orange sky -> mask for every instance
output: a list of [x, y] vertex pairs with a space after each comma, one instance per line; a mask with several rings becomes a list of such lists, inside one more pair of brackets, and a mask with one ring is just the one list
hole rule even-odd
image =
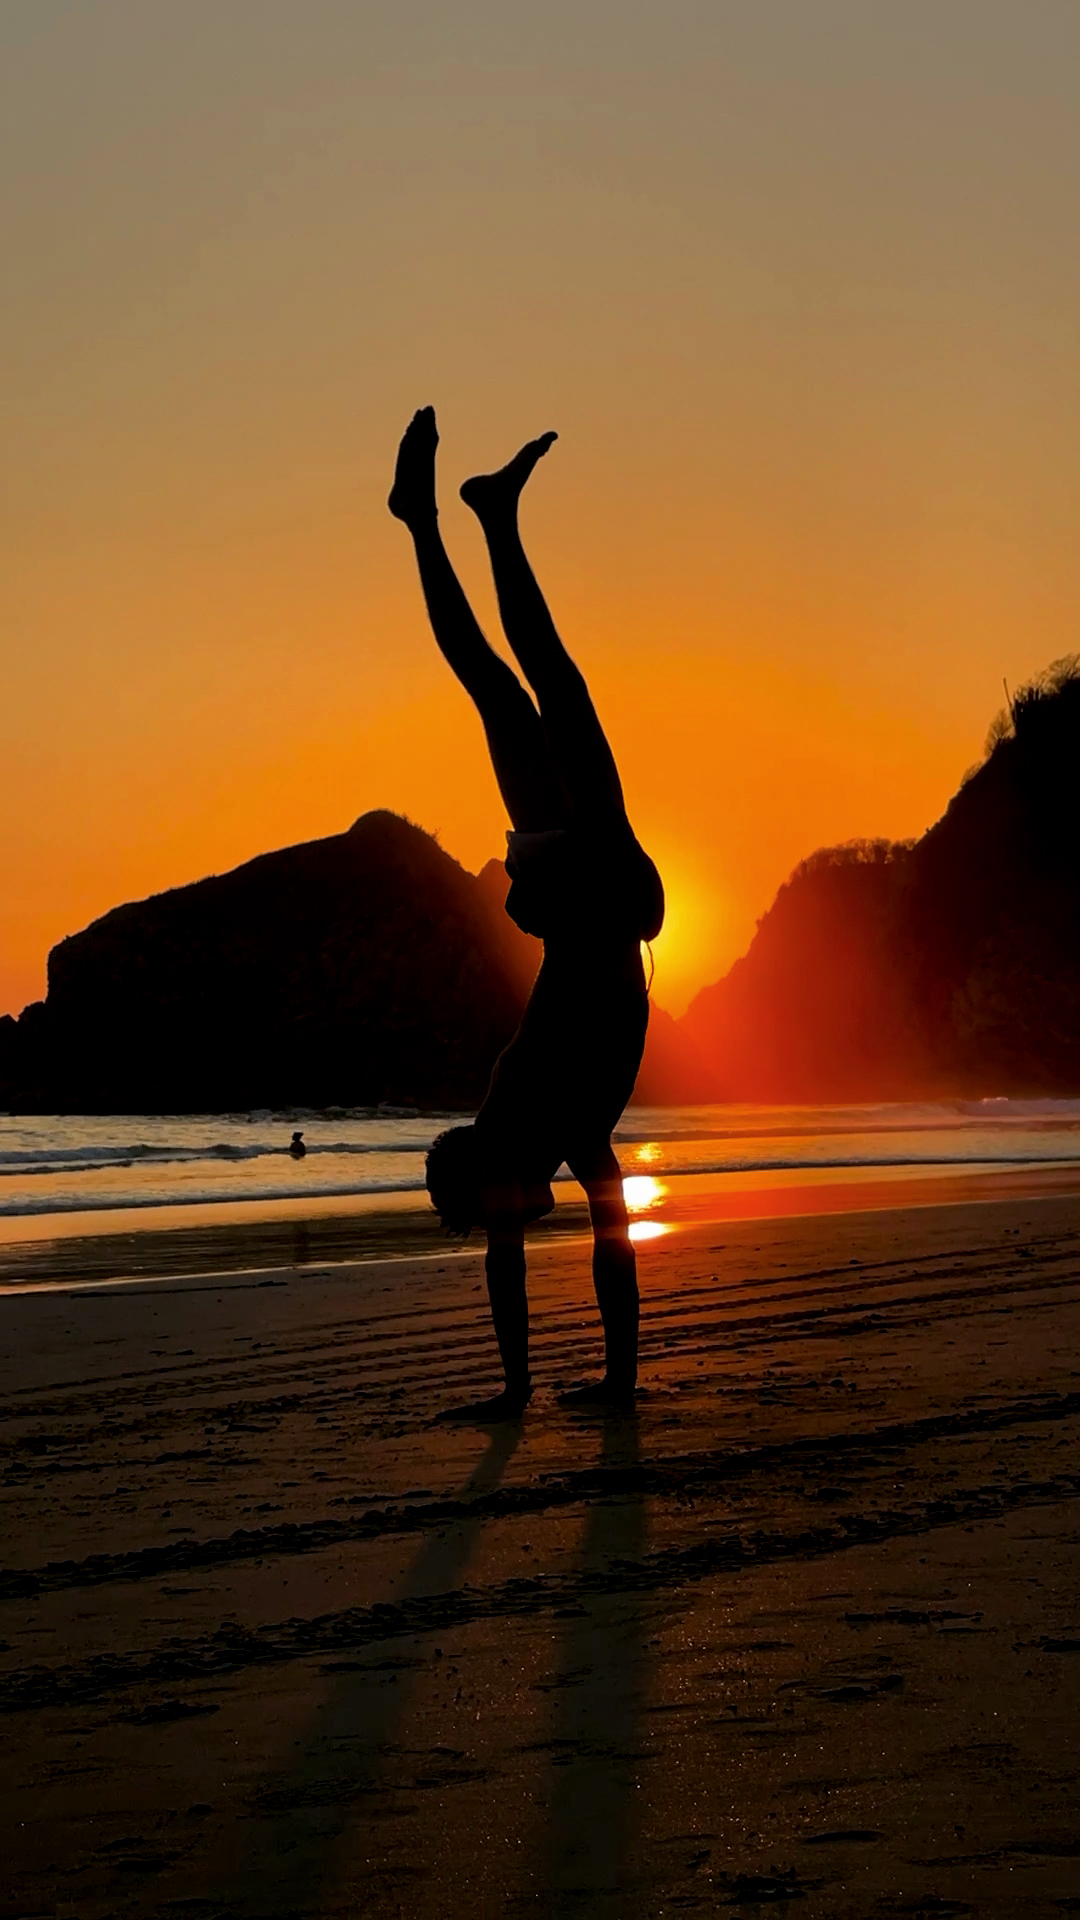
[[525, 532], [565, 637], [585, 668], [621, 763], [634, 822], [668, 879], [671, 920], [657, 947], [657, 999], [675, 1010], [732, 960], [792, 864], [816, 845], [863, 834], [913, 835], [934, 819], [979, 748], [1002, 689], [1078, 644], [1078, 261], [1080, 11], [1071, 0], [911, 0], [890, 9], [855, 0], [700, 0], [358, 5], [348, 0], [230, 0], [227, 6], [18, 0], [0, 14], [0, 221], [7, 274], [0, 329], [5, 560], [0, 574], [1, 734], [9, 813], [0, 844], [0, 1011], [41, 994], [48, 946], [119, 901], [226, 868], [269, 847], [338, 830], [376, 804], [407, 811], [471, 868], [501, 849], [503, 822], [478, 727], [427, 636], [406, 537], [383, 506], [398, 433], [417, 403], [440, 407], [445, 535], [494, 633], [479, 535], [453, 497], [456, 481], [550, 424], [563, 436], [532, 485]]

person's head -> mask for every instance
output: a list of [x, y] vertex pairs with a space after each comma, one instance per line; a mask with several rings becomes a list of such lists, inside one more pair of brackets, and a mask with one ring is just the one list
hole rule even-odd
[[434, 1208], [440, 1216], [443, 1226], [448, 1232], [466, 1236], [473, 1227], [482, 1223], [484, 1216], [475, 1130], [472, 1125], [449, 1128], [435, 1139], [426, 1156], [426, 1185]]

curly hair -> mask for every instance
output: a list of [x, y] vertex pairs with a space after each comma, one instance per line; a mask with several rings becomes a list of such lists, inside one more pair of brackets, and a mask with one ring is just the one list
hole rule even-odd
[[433, 1206], [447, 1232], [464, 1238], [483, 1220], [483, 1212], [475, 1131], [471, 1124], [447, 1129], [434, 1140], [426, 1156], [426, 1185]]

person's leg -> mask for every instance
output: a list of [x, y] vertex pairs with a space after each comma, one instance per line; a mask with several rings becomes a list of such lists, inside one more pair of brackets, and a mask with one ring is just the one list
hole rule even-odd
[[604, 1380], [562, 1396], [567, 1405], [633, 1405], [637, 1374], [639, 1305], [635, 1252], [629, 1236], [629, 1225], [618, 1161], [609, 1143], [592, 1153], [575, 1155], [568, 1163], [571, 1171], [586, 1190], [594, 1239], [593, 1278], [604, 1331], [606, 1362]]
[[433, 409], [425, 408], [416, 413], [401, 442], [389, 508], [412, 533], [423, 592], [434, 635], [442, 653], [478, 709], [486, 735], [497, 782], [513, 826], [520, 831], [541, 831], [565, 824], [569, 807], [539, 713], [513, 671], [491, 648], [477, 622], [447, 554], [439, 531], [435, 487], [435, 454], [438, 438]]
[[551, 432], [526, 445], [501, 471], [467, 480], [461, 488], [462, 497], [478, 516], [487, 541], [501, 618], [507, 639], [538, 700], [542, 720], [558, 770], [579, 815], [625, 815], [624, 799], [615, 762], [582, 676], [564, 647], [524, 551], [518, 527], [518, 502], [525, 482], [557, 436]]

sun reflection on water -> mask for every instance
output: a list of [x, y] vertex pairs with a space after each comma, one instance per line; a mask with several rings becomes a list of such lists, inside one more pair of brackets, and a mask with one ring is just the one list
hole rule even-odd
[[[643, 1213], [653, 1208], [663, 1199], [667, 1192], [666, 1184], [648, 1175], [630, 1175], [623, 1179], [623, 1191], [628, 1211], [633, 1214]], [[632, 1221], [629, 1230], [629, 1236], [632, 1242], [638, 1243], [660, 1237], [670, 1230], [666, 1224], [657, 1219], [639, 1220]]]

